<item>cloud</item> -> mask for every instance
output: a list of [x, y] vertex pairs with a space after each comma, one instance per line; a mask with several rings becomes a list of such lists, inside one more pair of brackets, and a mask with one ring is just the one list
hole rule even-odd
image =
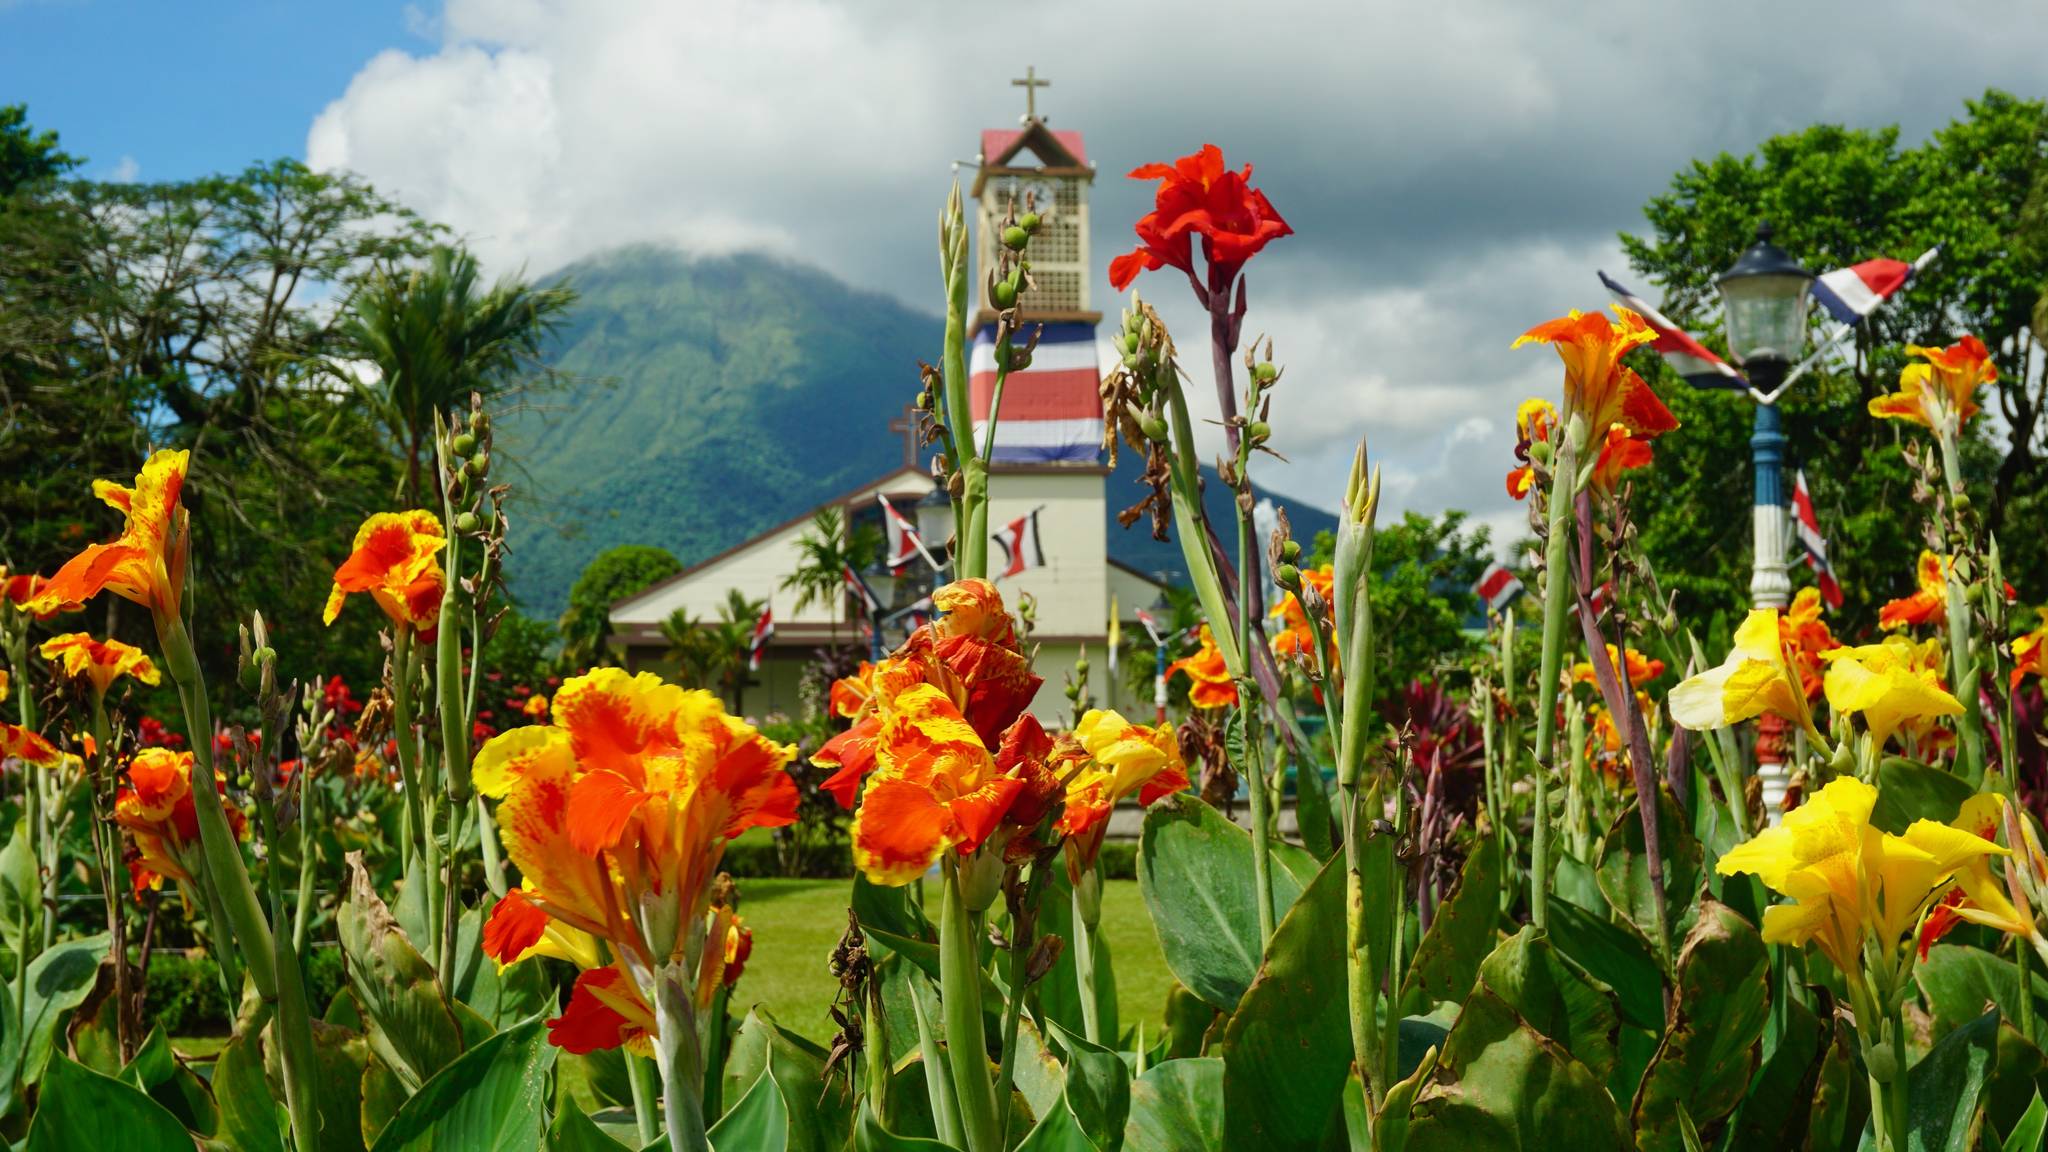
[[[307, 159], [317, 168], [348, 168], [465, 236], [492, 266], [543, 273], [614, 245], [650, 240], [708, 253], [758, 248], [813, 263], [931, 310], [938, 307], [932, 224], [956, 161], [972, 160], [979, 129], [1015, 122], [1020, 94], [1006, 83], [1032, 61], [1054, 84], [1039, 99], [1057, 126], [1083, 129], [1100, 175], [1093, 200], [1095, 260], [1105, 266], [1149, 201], [1149, 188], [1121, 178], [1133, 165], [1214, 141], [1255, 175], [1298, 232], [1255, 263], [1249, 330], [1271, 332], [1288, 371], [1274, 423], [1292, 463], [1261, 468], [1283, 493], [1333, 504], [1358, 435], [1369, 435], [1386, 472], [1389, 510], [1464, 507], [1508, 525], [1517, 514], [1500, 489], [1516, 400], [1557, 386], [1554, 358], [1506, 350], [1514, 332], [1566, 308], [1604, 305], [1593, 268], [1621, 268], [1616, 232], [1641, 226], [1640, 206], [1688, 161], [1818, 120], [1901, 125], [1911, 139], [1961, 113], [1961, 101], [1992, 85], [2037, 91], [2048, 5], [1988, 0], [1965, 18], [1934, 18], [1910, 0], [1656, 4], [1563, 15], [1558, 6], [1484, 0], [1458, 6], [1307, 0], [1247, 9], [1218, 0], [1103, 5], [1083, 0], [970, 10], [916, 0], [451, 0], [406, 22], [430, 46], [371, 58], [310, 127]], [[1141, 280], [1191, 347], [1202, 327], [1169, 278]], [[1113, 313], [1116, 300], [1098, 279], [1096, 304]]]
[[106, 178], [113, 183], [132, 183], [140, 177], [140, 164], [133, 156], [123, 154], [109, 171]]

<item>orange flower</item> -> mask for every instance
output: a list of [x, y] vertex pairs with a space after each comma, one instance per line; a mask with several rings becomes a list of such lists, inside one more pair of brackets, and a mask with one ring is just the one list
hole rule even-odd
[[159, 619], [176, 616], [180, 610], [187, 555], [186, 517], [180, 501], [189, 459], [188, 451], [163, 449], [150, 455], [131, 490], [106, 480], [94, 481], [94, 494], [128, 517], [123, 534], [113, 543], [91, 545], [61, 567], [36, 596], [30, 610], [42, 613], [67, 604], [83, 604], [107, 589], [150, 610]]
[[[652, 1040], [657, 1032], [654, 1012], [623, 964], [588, 968], [580, 973], [561, 1016], [547, 1022], [551, 1043], [579, 1056], [603, 1049], [627, 1048], [643, 1056], [652, 1056]], [[698, 976], [697, 1003], [707, 1006], [718, 988], [734, 986], [742, 973], [752, 945], [752, 935], [737, 915], [719, 907], [707, 913], [706, 945]]]
[[1979, 410], [1974, 397], [1979, 386], [1998, 380], [1998, 373], [1983, 342], [1971, 334], [1946, 348], [1907, 346], [1906, 352], [1927, 362], [1909, 365], [1901, 372], [1899, 392], [1872, 398], [1867, 405], [1870, 414], [1879, 418], [1907, 420], [1939, 431], [1951, 417], [1959, 429]]
[[1916, 590], [1908, 596], [1890, 601], [1881, 608], [1879, 620], [1881, 627], [1888, 630], [1923, 624], [1941, 625], [1945, 620], [1947, 599], [1946, 574], [1953, 560], [1922, 549], [1916, 568]]
[[1822, 654], [1841, 646], [1822, 617], [1821, 594], [1817, 587], [1805, 587], [1796, 594], [1788, 610], [1780, 619], [1781, 640], [1799, 677], [1802, 688], [1809, 701], [1817, 700], [1822, 692], [1824, 664]]
[[1066, 783], [1065, 806], [1054, 828], [1068, 838], [1070, 872], [1077, 875], [1093, 866], [1115, 804], [1135, 793], [1143, 806], [1190, 786], [1179, 745], [1171, 725], [1146, 726], [1132, 723], [1114, 711], [1095, 709], [1084, 714], [1073, 736], [1086, 756]]
[[828, 691], [828, 707], [832, 715], [844, 719], [851, 719], [857, 716], [872, 694], [871, 682], [875, 667], [874, 663], [863, 660], [854, 675], [835, 680]]
[[0, 603], [33, 616], [39, 620], [46, 620], [61, 612], [75, 611], [81, 608], [81, 604], [54, 600], [47, 595], [49, 580], [35, 573], [8, 574], [4, 565], [0, 565]]
[[[1634, 649], [1628, 649], [1626, 655], [1626, 673], [1629, 686], [1639, 686], [1662, 675], [1667, 667], [1663, 661], [1647, 656]], [[1569, 672], [1573, 684], [1597, 682], [1591, 661], [1582, 661], [1574, 664]], [[1613, 667], [1620, 658], [1614, 645], [1605, 645], [1609, 665]]]
[[1638, 438], [1624, 425], [1617, 423], [1609, 427], [1600, 447], [1600, 453], [1589, 481], [1596, 491], [1603, 493], [1611, 492], [1623, 472], [1648, 467], [1654, 458], [1652, 448], [1648, 439]]
[[[500, 900], [486, 925], [485, 949], [501, 963], [522, 955], [555, 925], [609, 940], [627, 981], [586, 972], [565, 1015], [551, 1026], [557, 1044], [582, 1043], [577, 1025], [596, 1003], [638, 1024], [658, 969], [677, 963], [702, 966], [712, 883], [727, 842], [748, 828], [787, 825], [795, 820], [799, 793], [785, 769], [795, 750], [768, 740], [726, 712], [715, 695], [664, 684], [656, 675], [606, 668], [567, 680], [553, 699], [551, 724], [514, 728], [486, 742], [475, 759], [475, 781], [480, 792], [501, 799], [497, 814], [507, 854], [520, 868], [525, 886]], [[615, 1028], [606, 1038], [614, 1045], [632, 1037]]]
[[61, 755], [58, 749], [39, 734], [22, 726], [0, 723], [0, 760], [17, 759], [29, 764], [41, 767], [53, 767], [61, 761]]
[[1137, 249], [1113, 259], [1108, 272], [1114, 288], [1121, 293], [1141, 272], [1173, 266], [1194, 279], [1193, 240], [1199, 234], [1211, 292], [1225, 293], [1243, 266], [1270, 241], [1293, 233], [1260, 190], [1250, 187], [1252, 165], [1246, 164], [1241, 173], [1227, 170], [1220, 148], [1206, 143], [1198, 152], [1178, 159], [1171, 165], [1154, 162], [1130, 172], [1131, 179], [1160, 181], [1154, 208], [1136, 223]]
[[2041, 626], [2032, 632], [2015, 638], [2010, 642], [2014, 663], [2010, 678], [2010, 688], [2017, 690], [2022, 677], [2030, 673], [2038, 677], [2043, 676], [2043, 649], [2048, 646], [2048, 609], [2040, 610]]
[[1169, 665], [1167, 671], [1168, 678], [1178, 672], [1184, 672], [1191, 678], [1190, 701], [1197, 708], [1218, 708], [1235, 705], [1237, 701], [1237, 689], [1228, 672], [1223, 656], [1215, 644], [1212, 632], [1207, 624], [1202, 624], [1199, 631], [1200, 646], [1196, 652]]
[[1522, 401], [1516, 412], [1517, 443], [1514, 455], [1520, 464], [1506, 475], [1506, 488], [1509, 495], [1518, 500], [1525, 498], [1534, 486], [1535, 470], [1531, 462], [1531, 451], [1537, 443], [1548, 443], [1556, 426], [1557, 414], [1555, 407], [1545, 400], [1533, 397]]
[[368, 592], [397, 627], [410, 627], [424, 634], [432, 631], [438, 619], [444, 579], [438, 556], [445, 543], [445, 533], [436, 515], [422, 509], [403, 513], [377, 513], [368, 518], [356, 533], [351, 554], [338, 569], [322, 618], [330, 626], [337, 617], [348, 594]]
[[54, 637], [40, 645], [39, 652], [46, 660], [61, 661], [64, 674], [73, 679], [86, 679], [93, 685], [95, 696], [104, 696], [114, 680], [123, 675], [129, 675], [146, 685], [155, 686], [161, 682], [160, 673], [149, 657], [138, 648], [116, 640], [98, 641], [85, 632], [74, 632]]
[[535, 720], [544, 721], [549, 717], [550, 705], [548, 697], [541, 694], [534, 694], [527, 699], [520, 709], [525, 716]]
[[1566, 368], [1564, 411], [1567, 419], [1582, 419], [1589, 436], [1604, 436], [1618, 424], [1636, 439], [1651, 440], [1678, 427], [1677, 422], [1649, 385], [1620, 361], [1628, 351], [1652, 341], [1654, 333], [1635, 312], [1616, 306], [1617, 320], [1612, 322], [1597, 313], [1571, 312], [1565, 317], [1534, 326], [1515, 341], [1514, 348], [1531, 342], [1553, 345]]
[[874, 744], [875, 766], [855, 816], [852, 834], [854, 860], [873, 883], [904, 885], [924, 874], [947, 850], [970, 856], [998, 827], [1025, 784], [1019, 777], [1004, 774], [953, 696], [937, 685], [920, 682], [886, 700], [880, 711], [881, 722]]
[[[145, 748], [138, 752], [126, 768], [126, 782], [116, 794], [114, 820], [129, 832], [136, 851], [128, 863], [135, 895], [161, 887], [164, 878], [190, 883], [200, 865], [199, 825], [192, 792], [193, 753], [159, 748]], [[247, 825], [240, 811], [228, 805], [225, 812], [237, 840], [243, 836]], [[216, 771], [216, 789], [225, 783], [225, 777]]]
[[[1280, 657], [1305, 656], [1311, 652], [1314, 644], [1313, 633], [1305, 610], [1297, 595], [1289, 591], [1271, 611], [1270, 615], [1284, 619], [1284, 627], [1275, 633], [1270, 642], [1273, 653]], [[1333, 604], [1334, 568], [1330, 563], [1315, 569], [1302, 569], [1299, 575], [1304, 588], [1314, 587], [1324, 605]], [[1339, 653], [1333, 637], [1329, 645], [1328, 664], [1333, 668], [1339, 666]]]

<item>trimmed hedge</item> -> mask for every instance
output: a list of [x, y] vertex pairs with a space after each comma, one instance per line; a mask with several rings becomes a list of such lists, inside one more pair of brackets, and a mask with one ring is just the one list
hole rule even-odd
[[[144, 1017], [173, 1036], [225, 1033], [230, 1029], [233, 1007], [222, 983], [217, 964], [210, 955], [160, 951], [152, 955], [145, 984]], [[324, 1008], [345, 984], [344, 960], [338, 947], [313, 945], [306, 960], [305, 971], [309, 1001], [316, 1011]]]
[[[737, 879], [778, 878], [786, 875], [775, 844], [756, 841], [737, 841], [728, 845], [720, 867]], [[851, 852], [845, 844], [806, 849], [798, 871], [801, 877], [823, 879], [850, 879], [852, 875]], [[1137, 845], [1135, 841], [1110, 841], [1104, 843], [1098, 857], [1098, 869], [1106, 880], [1136, 880]]]

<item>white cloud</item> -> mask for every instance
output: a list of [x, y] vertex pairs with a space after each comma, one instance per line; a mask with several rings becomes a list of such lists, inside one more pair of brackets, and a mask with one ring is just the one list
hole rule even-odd
[[107, 180], [116, 183], [132, 183], [140, 177], [140, 164], [133, 156], [124, 154], [107, 173]]

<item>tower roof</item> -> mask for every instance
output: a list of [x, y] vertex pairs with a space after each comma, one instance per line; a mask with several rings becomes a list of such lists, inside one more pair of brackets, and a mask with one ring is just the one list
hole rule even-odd
[[1006, 167], [1019, 152], [1029, 149], [1045, 167], [1087, 167], [1083, 137], [1079, 131], [1049, 129], [1041, 118], [1032, 118], [1019, 128], [984, 130], [981, 135], [981, 162], [983, 167]]

